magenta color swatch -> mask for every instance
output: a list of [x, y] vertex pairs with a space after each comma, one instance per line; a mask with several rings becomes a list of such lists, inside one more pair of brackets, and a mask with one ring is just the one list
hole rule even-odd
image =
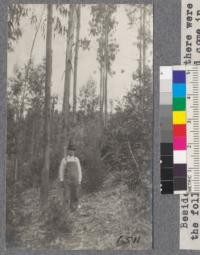
[[173, 149], [176, 150], [186, 150], [186, 136], [175, 136], [177, 137], [173, 137]]

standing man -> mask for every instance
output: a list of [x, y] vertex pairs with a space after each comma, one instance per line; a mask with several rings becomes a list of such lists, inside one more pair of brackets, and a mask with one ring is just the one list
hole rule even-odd
[[61, 186], [64, 187], [64, 200], [63, 198], [64, 205], [71, 209], [71, 211], [75, 211], [76, 209], [80, 207], [78, 203], [79, 199], [79, 192], [82, 179], [82, 173], [79, 159], [75, 156], [75, 145], [71, 143], [69, 143], [69, 145], [67, 149], [67, 156], [62, 159], [59, 170], [59, 179], [61, 183]]

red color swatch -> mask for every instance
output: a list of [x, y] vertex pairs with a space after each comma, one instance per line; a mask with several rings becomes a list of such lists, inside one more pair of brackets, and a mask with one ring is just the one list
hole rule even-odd
[[186, 124], [181, 124], [177, 125], [173, 125], [173, 136], [176, 136], [174, 137], [179, 136], [186, 136]]

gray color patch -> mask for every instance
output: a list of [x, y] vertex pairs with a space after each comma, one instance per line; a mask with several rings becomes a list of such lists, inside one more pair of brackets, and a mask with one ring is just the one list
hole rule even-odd
[[172, 119], [169, 123], [165, 123], [161, 126], [160, 127], [161, 130], [171, 130], [172, 133], [173, 128]]
[[171, 92], [172, 94], [172, 81], [170, 80], [162, 80], [162, 82], [160, 84], [160, 91], [161, 93], [165, 92], [169, 92], [167, 93]]
[[161, 133], [161, 142], [164, 143], [168, 143], [172, 142], [173, 138], [172, 133], [170, 130], [162, 130]]
[[165, 125], [171, 125], [171, 127], [173, 122], [171, 121], [173, 121], [172, 116], [168, 115], [169, 116], [161, 117], [160, 120], [160, 127], [162, 131], [162, 127], [165, 127]]
[[164, 118], [169, 116], [172, 117], [172, 106], [170, 105], [161, 105], [160, 108], [160, 118]]
[[160, 93], [160, 105], [172, 105], [172, 93], [168, 92], [162, 92], [164, 93]]

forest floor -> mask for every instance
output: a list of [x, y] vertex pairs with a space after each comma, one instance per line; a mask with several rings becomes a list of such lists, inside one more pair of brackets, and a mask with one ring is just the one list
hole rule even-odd
[[[52, 225], [47, 232], [47, 223], [41, 215], [39, 200], [39, 189], [33, 188], [23, 192], [20, 196], [21, 198], [20, 207], [18, 204], [17, 212], [20, 216], [17, 229], [15, 235], [15, 247], [23, 249], [49, 249], [82, 250], [88, 250], [95, 249], [99, 250], [122, 249], [128, 250], [133, 249], [150, 249], [152, 246], [151, 210], [147, 205], [139, 192], [130, 192], [125, 184], [119, 184], [113, 187], [108, 186], [97, 192], [83, 195], [80, 200], [81, 208], [70, 215], [71, 227], [71, 232], [63, 234], [56, 230], [56, 215], [53, 219]], [[55, 201], [60, 195], [57, 182], [53, 182], [50, 192], [50, 201]], [[8, 249], [10, 248], [9, 240], [7, 240]], [[135, 243], [133, 238], [136, 238]], [[56, 207], [54, 213], [56, 213]]]

